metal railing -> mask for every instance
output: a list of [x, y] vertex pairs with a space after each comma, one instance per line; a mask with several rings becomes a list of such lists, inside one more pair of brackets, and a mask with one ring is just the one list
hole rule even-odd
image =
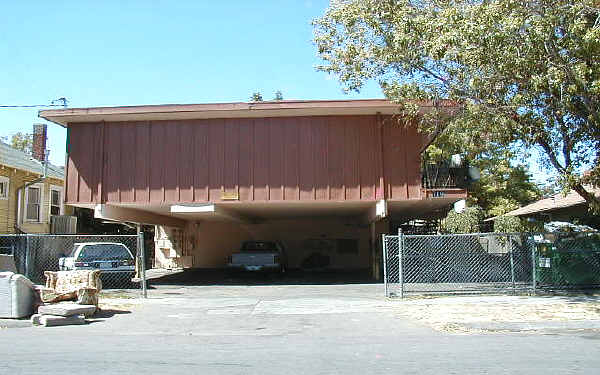
[[486, 293], [503, 293], [521, 291], [533, 292], [537, 290], [564, 289], [587, 289], [600, 287], [600, 233], [575, 233], [567, 234], [545, 233], [494, 233], [435, 235], [383, 235], [384, 274], [385, 294], [389, 297], [402, 297], [407, 294]]
[[446, 188], [465, 188], [465, 180], [467, 173], [467, 168], [465, 167], [451, 168], [449, 163], [433, 163], [425, 162], [422, 164], [421, 179], [422, 187], [427, 189]]
[[[35, 284], [45, 284], [44, 272], [73, 269], [100, 269], [103, 289], [140, 289], [142, 295], [146, 296], [146, 278], [144, 266], [144, 249], [143, 232], [138, 235], [66, 235], [44, 234], [0, 234], [0, 248], [6, 253], [12, 256], [17, 273], [23, 274]], [[72, 264], [65, 263], [66, 258], [72, 256], [75, 249], [87, 243], [88, 251], [86, 256], [81, 255], [81, 259], [74, 259]], [[92, 243], [102, 245], [91, 250]]]

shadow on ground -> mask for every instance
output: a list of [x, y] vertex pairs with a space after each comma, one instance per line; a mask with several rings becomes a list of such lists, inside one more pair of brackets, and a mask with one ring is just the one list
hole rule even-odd
[[115, 316], [113, 315], [127, 314], [131, 314], [131, 311], [127, 310], [106, 309], [100, 309], [94, 314], [93, 318], [109, 318]]
[[92, 317], [87, 319], [86, 321], [88, 324], [92, 324], [107, 321], [105, 320], [111, 318], [116, 315], [127, 314], [131, 314], [131, 311], [127, 310], [109, 309], [100, 309], [96, 311], [96, 312]]
[[[548, 298], [554, 298], [558, 297], [562, 299], [565, 303], [569, 304], [590, 303], [600, 303], [600, 292], [597, 288], [593, 290], [574, 290], [552, 291], [537, 291], [536, 294], [537, 297]], [[600, 312], [600, 304], [598, 308]]]
[[368, 270], [338, 271], [327, 270], [323, 271], [314, 271], [290, 270], [283, 274], [255, 273], [231, 273], [223, 270], [209, 269], [190, 269], [159, 276], [148, 280], [148, 287], [164, 285], [203, 286], [229, 285], [236, 286], [259, 285], [329, 285], [352, 284], [371, 284], [380, 283], [371, 278]]

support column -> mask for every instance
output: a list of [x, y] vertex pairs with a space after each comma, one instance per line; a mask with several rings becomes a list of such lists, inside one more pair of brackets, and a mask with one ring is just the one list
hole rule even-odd
[[381, 280], [383, 275], [382, 265], [383, 257], [382, 250], [383, 252], [382, 235], [389, 233], [389, 222], [386, 218], [378, 221], [374, 221], [370, 223], [370, 230], [371, 252], [371, 275], [374, 280]]

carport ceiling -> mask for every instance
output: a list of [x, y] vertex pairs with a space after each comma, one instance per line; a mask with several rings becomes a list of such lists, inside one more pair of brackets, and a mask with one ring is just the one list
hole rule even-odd
[[[184, 213], [177, 213], [171, 212], [171, 205], [147, 205], [125, 204], [117, 204], [117, 206], [152, 212], [158, 214], [175, 217], [188, 220], [231, 220], [231, 216], [238, 216], [245, 219], [254, 220], [285, 219], [308, 217], [360, 217], [367, 214], [370, 208], [374, 207], [375, 201], [368, 201], [366, 202], [313, 202], [309, 203], [303, 202], [254, 202], [250, 203], [240, 202], [226, 202], [214, 204], [216, 207], [225, 211], [232, 215], [222, 215], [218, 213], [208, 212]], [[185, 206], [194, 207], [203, 205], [197, 204], [182, 204], [178, 206]]]

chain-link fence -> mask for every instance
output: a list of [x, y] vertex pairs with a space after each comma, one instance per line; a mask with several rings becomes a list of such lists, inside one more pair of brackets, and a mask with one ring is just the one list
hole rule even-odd
[[600, 233], [543, 233], [533, 234], [482, 233], [478, 234], [432, 235], [383, 235], [384, 279], [386, 296], [397, 296], [402, 297], [407, 293], [423, 294], [504, 292], [525, 291], [536, 291], [536, 289], [595, 288], [600, 287]]
[[0, 253], [8, 257], [10, 265], [4, 268], [13, 268], [16, 272], [24, 275], [36, 284], [45, 284], [44, 271], [79, 270], [99, 269], [103, 289], [139, 289], [145, 292], [145, 274], [143, 258], [143, 235], [65, 235], [26, 234], [22, 235], [0, 235]]

